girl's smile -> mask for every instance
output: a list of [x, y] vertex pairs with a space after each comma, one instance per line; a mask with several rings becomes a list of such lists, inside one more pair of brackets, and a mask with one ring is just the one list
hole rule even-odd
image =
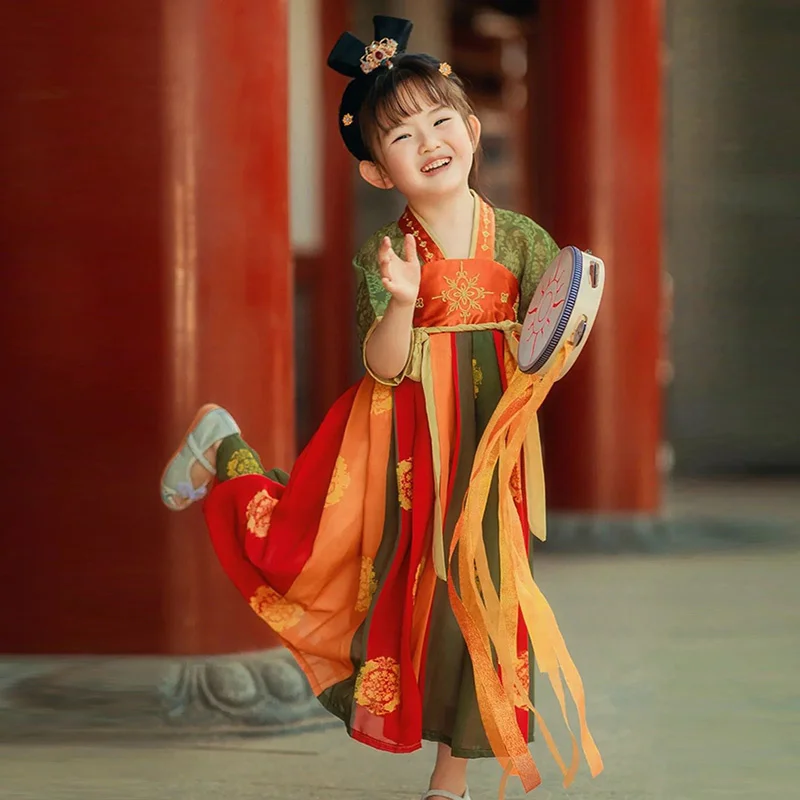
[[447, 167], [449, 166], [452, 160], [449, 156], [444, 158], [437, 158], [429, 160], [421, 169], [422, 172], [427, 175], [435, 175], [443, 171]]

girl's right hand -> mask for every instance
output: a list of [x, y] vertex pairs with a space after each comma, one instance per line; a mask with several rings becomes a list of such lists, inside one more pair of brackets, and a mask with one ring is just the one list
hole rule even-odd
[[389, 237], [384, 237], [379, 250], [379, 265], [383, 285], [397, 303], [403, 306], [413, 305], [416, 301], [418, 296], [421, 276], [421, 268], [416, 248], [416, 243], [413, 235], [407, 234], [404, 239], [405, 260], [401, 259], [394, 251]]

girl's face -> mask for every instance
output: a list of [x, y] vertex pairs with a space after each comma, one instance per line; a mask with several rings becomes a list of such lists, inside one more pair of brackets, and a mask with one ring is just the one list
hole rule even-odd
[[[381, 170], [384, 188], [395, 187], [410, 201], [448, 195], [466, 188], [480, 133], [480, 124], [476, 117], [470, 116], [467, 121], [454, 109], [420, 100], [417, 104], [421, 111], [403, 119], [401, 124], [384, 133], [380, 132], [377, 144], [381, 155]], [[362, 175], [375, 185], [381, 185], [370, 179], [362, 166]]]

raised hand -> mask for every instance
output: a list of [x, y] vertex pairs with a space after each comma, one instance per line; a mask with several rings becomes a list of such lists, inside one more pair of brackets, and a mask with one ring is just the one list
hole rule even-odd
[[417, 253], [415, 240], [413, 235], [407, 234], [404, 239], [404, 251], [405, 259], [401, 259], [392, 249], [390, 237], [385, 237], [381, 243], [378, 256], [381, 277], [383, 285], [397, 303], [404, 306], [413, 305], [416, 301], [419, 291], [421, 272], [420, 262]]

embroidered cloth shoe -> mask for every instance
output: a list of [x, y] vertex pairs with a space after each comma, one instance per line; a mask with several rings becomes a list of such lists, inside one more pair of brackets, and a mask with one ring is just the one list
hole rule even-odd
[[[214, 467], [203, 454], [217, 442], [228, 436], [240, 433], [240, 429], [232, 417], [225, 409], [210, 403], [200, 408], [182, 440], [180, 446], [167, 464], [161, 479], [161, 499], [170, 510], [179, 511], [184, 509], [207, 494], [207, 486], [216, 471]], [[197, 462], [211, 474], [207, 480], [197, 487], [192, 484], [191, 468]]]
[[438, 789], [434, 789], [427, 792], [422, 796], [421, 800], [432, 800], [435, 798], [443, 798], [446, 800], [471, 800], [468, 788], [467, 788], [463, 796], [459, 796], [445, 790]]

